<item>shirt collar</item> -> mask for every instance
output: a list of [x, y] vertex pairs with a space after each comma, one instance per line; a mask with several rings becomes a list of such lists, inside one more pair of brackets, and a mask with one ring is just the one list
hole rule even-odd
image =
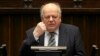
[[[56, 34], [57, 35], [59, 35], [59, 28], [54, 31]], [[49, 32], [47, 31], [45, 31], [45, 34], [49, 34]]]

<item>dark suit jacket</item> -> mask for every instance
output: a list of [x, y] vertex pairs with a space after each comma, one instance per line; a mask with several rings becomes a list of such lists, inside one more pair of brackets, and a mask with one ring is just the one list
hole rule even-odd
[[[67, 46], [66, 54], [62, 55], [65, 56], [85, 56], [83, 44], [81, 38], [80, 32], [78, 27], [72, 25], [66, 24], [61, 24], [59, 28], [59, 41], [58, 39], [59, 43], [58, 45], [61, 46]], [[39, 40], [37, 42], [34, 38], [33, 33], [34, 29], [32, 28], [27, 31], [26, 32], [26, 39], [24, 40], [20, 49], [20, 56], [34, 56], [34, 52], [30, 49], [30, 46], [33, 45], [38, 46], [39, 45], [43, 46], [44, 44], [44, 34], [40, 36]], [[39, 55], [42, 56], [51, 56], [50, 54], [46, 55]], [[52, 56], [55, 56], [53, 54]]]

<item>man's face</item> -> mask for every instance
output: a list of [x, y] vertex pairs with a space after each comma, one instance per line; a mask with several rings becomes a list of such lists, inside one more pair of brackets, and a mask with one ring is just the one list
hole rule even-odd
[[52, 32], [56, 30], [59, 26], [61, 22], [61, 17], [57, 9], [58, 8], [53, 7], [55, 8], [51, 8], [47, 7], [47, 9], [45, 8], [43, 12], [43, 15], [42, 20], [46, 26], [46, 29], [50, 32]]

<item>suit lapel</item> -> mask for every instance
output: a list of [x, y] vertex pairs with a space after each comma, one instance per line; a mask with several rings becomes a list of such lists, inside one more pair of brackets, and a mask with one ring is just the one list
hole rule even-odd
[[[59, 35], [58, 46], [65, 46], [66, 44], [66, 33], [64, 29], [61, 28], [63, 27], [59, 28]], [[39, 40], [39, 44], [40, 46], [44, 46], [44, 34], [46, 33], [44, 33], [40, 36]]]
[[66, 31], [66, 27], [65, 29], [64, 25], [61, 24], [60, 28], [59, 29], [59, 38], [58, 42], [59, 40], [58, 44], [59, 42], [58, 46], [66, 46], [68, 43], [68, 33]]
[[[69, 35], [66, 29], [62, 23], [59, 28], [59, 35], [58, 46], [65, 46], [69, 44]], [[44, 33], [40, 36], [39, 40], [39, 44], [40, 46], [44, 46], [44, 34], [46, 33]]]
[[65, 45], [64, 42], [65, 42], [65, 38], [64, 33], [59, 31], [59, 37], [58, 44], [59, 42], [58, 46], [64, 46]]

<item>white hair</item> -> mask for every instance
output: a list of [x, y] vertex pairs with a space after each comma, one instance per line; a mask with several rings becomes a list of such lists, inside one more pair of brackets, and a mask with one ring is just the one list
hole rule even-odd
[[40, 15], [42, 18], [43, 14], [43, 8], [47, 5], [55, 5], [57, 7], [59, 15], [61, 18], [61, 13], [62, 13], [60, 5], [57, 3], [47, 3], [43, 5], [42, 5], [40, 9]]

